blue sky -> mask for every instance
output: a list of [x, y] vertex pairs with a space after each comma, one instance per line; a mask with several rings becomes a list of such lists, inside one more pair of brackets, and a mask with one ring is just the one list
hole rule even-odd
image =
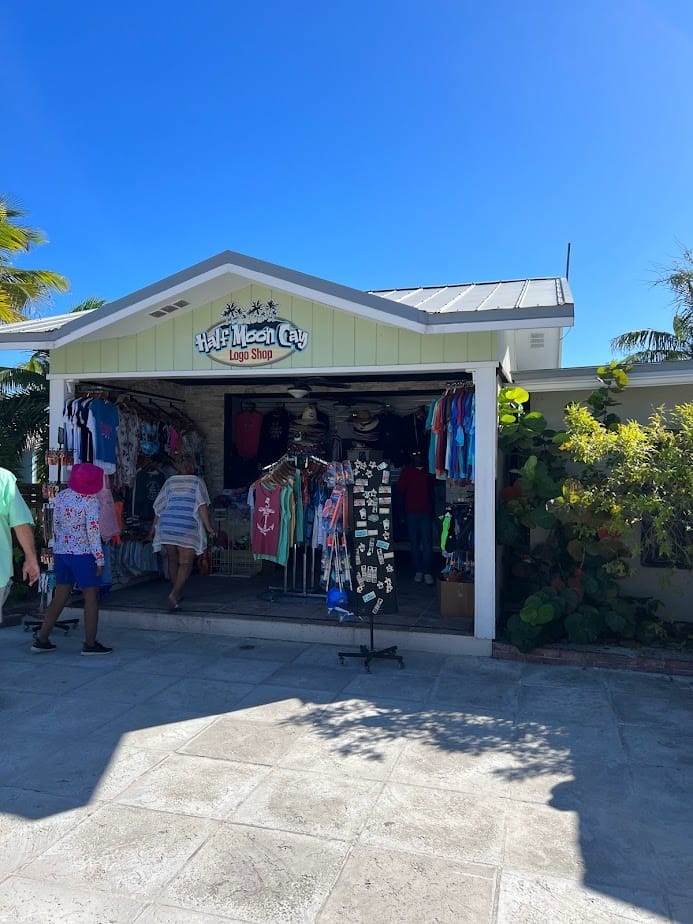
[[585, 0], [578, 4], [505, 0], [389, 0], [335, 4], [304, 2], [180, 2], [58, 3], [36, 0], [29, 4], [5, 4], [0, 12], [5, 77], [12, 85], [3, 95], [5, 137], [0, 149], [0, 190], [22, 205], [51, 240], [21, 263], [67, 274], [73, 287], [44, 312], [61, 313], [88, 296], [118, 297], [227, 248], [362, 289], [564, 274], [567, 243], [572, 241], [571, 278], [577, 321], [564, 342], [564, 365], [594, 365], [610, 358], [610, 338], [628, 329], [671, 326], [669, 293], [650, 284], [693, 240], [691, 65], [693, 58], [693, 4], [688, 0]]

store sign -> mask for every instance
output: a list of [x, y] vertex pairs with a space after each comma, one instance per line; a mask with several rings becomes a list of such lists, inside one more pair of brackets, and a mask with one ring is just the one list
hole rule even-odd
[[198, 352], [222, 364], [234, 366], [258, 366], [271, 364], [286, 358], [294, 352], [302, 352], [308, 344], [309, 333], [278, 315], [278, 305], [270, 299], [266, 302], [255, 301], [248, 307], [240, 307], [231, 301], [226, 307], [219, 322], [206, 330], [194, 335], [194, 342]]

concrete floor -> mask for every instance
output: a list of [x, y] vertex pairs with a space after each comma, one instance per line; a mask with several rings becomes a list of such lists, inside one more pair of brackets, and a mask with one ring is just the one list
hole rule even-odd
[[102, 641], [117, 647], [112, 657], [82, 658], [80, 637], [55, 634], [56, 653], [30, 655], [30, 636], [15, 627], [0, 631], [0, 922], [186, 922], [417, 922], [533, 922], [693, 921], [692, 679], [590, 669], [562, 668], [406, 651], [406, 668], [378, 661], [368, 675], [356, 659], [340, 665], [333, 646], [104, 627]]

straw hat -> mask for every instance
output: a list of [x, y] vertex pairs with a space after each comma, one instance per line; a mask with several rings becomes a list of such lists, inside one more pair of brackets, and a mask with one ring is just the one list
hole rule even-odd
[[91, 463], [78, 463], [72, 467], [71, 473], [68, 480], [68, 487], [77, 493], [84, 495], [94, 495], [100, 492], [104, 485], [104, 474], [101, 468]]
[[369, 410], [365, 409], [361, 409], [357, 411], [353, 426], [354, 432], [361, 434], [367, 434], [379, 428], [380, 420], [378, 416], [373, 416]]
[[304, 410], [300, 419], [301, 423], [310, 425], [314, 425], [319, 422], [318, 420], [317, 409], [315, 405], [309, 404]]

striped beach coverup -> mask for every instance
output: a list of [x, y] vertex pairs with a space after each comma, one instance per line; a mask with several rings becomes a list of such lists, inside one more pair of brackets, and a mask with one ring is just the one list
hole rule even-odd
[[153, 542], [154, 551], [159, 551], [162, 545], [173, 545], [193, 549], [198, 556], [207, 548], [207, 534], [199, 514], [200, 505], [209, 504], [209, 498], [206, 486], [202, 479], [194, 475], [174, 475], [167, 479], [154, 502], [154, 512], [159, 518]]

